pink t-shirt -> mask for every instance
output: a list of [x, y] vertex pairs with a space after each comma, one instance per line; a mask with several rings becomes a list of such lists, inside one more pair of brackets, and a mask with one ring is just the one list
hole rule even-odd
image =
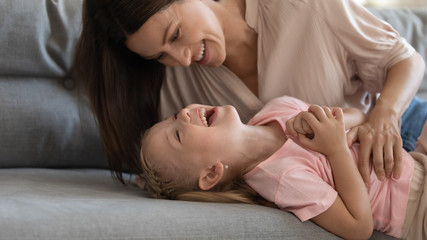
[[[299, 145], [296, 139], [289, 138], [279, 150], [244, 176], [247, 183], [265, 199], [275, 203], [282, 209], [293, 213], [303, 222], [322, 213], [332, 205], [337, 196], [332, 171], [328, 160], [323, 154], [309, 150]], [[375, 172], [371, 169], [370, 185], [368, 190], [373, 216], [375, 229], [396, 237], [400, 237], [405, 216], [410, 186], [414, 165], [412, 157], [405, 151], [403, 157], [403, 168], [400, 180], [388, 179], [382, 182], [377, 179]], [[286, 121], [299, 113], [308, 109], [308, 105], [300, 100], [290, 97], [281, 97], [273, 100], [249, 121], [249, 125], [262, 125], [275, 120], [286, 130]], [[354, 144], [351, 148], [356, 164], [358, 162], [359, 144]]]

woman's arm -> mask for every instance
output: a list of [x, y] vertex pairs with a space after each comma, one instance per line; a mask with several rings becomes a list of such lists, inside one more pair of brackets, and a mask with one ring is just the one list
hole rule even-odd
[[381, 181], [386, 177], [390, 177], [392, 172], [395, 178], [399, 178], [402, 167], [402, 140], [400, 134], [400, 119], [411, 100], [415, 95], [424, 75], [425, 66], [422, 58], [416, 51], [412, 56], [392, 66], [388, 73], [386, 83], [376, 104], [369, 116], [368, 121], [355, 129], [349, 134], [349, 144], [359, 140], [360, 144], [360, 149], [359, 170], [365, 182], [368, 183], [369, 179], [369, 167], [371, 154], [373, 157], [373, 165], [377, 176]]
[[312, 218], [312, 221], [329, 231], [342, 237], [348, 239], [367, 239], [371, 236], [373, 229], [373, 224], [371, 208], [366, 187], [360, 175], [352, 155], [347, 145], [343, 113], [340, 108], [335, 108], [331, 111], [328, 107], [310, 106], [309, 113], [305, 112], [302, 117], [312, 129], [315, 136], [311, 139], [302, 134], [298, 134], [301, 144], [311, 149], [322, 153], [327, 156], [332, 169], [333, 176], [338, 196], [330, 208], [316, 217]]

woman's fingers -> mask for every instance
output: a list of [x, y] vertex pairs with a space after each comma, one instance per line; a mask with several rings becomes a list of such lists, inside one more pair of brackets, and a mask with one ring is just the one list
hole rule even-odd
[[393, 152], [394, 157], [393, 159], [394, 163], [393, 176], [395, 179], [399, 179], [402, 171], [402, 167], [403, 149], [403, 145], [402, 140], [400, 136], [396, 137], [395, 136], [395, 141], [393, 145]]
[[375, 138], [376, 141], [373, 142], [372, 155], [373, 153], [373, 164], [374, 170], [379, 180], [383, 181], [385, 179], [384, 162], [383, 157], [384, 145], [384, 141], [382, 136], [380, 135]]
[[[370, 157], [372, 149], [372, 142], [368, 137], [364, 137], [365, 140], [360, 140], [360, 144], [359, 159], [358, 165], [359, 171], [363, 180], [366, 184], [368, 184], [370, 180]], [[361, 137], [360, 135], [359, 138]]]
[[391, 175], [395, 166], [395, 163], [393, 155], [394, 155], [393, 150], [393, 142], [389, 140], [386, 142], [384, 146], [384, 166], [385, 174], [387, 178], [391, 177]]

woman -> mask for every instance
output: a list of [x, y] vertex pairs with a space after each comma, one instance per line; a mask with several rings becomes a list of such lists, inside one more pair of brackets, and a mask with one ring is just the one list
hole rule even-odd
[[345, 0], [311, 1], [295, 0], [246, 0], [176, 0], [85, 0], [84, 5], [82, 36], [77, 48], [76, 64], [81, 75], [86, 82], [90, 100], [96, 114], [111, 168], [121, 181], [121, 170], [139, 171], [138, 157], [139, 133], [153, 124], [160, 118], [168, 116], [188, 104], [195, 102], [212, 105], [232, 104], [238, 109], [243, 121], [247, 121], [268, 101], [275, 97], [286, 95], [294, 96], [310, 103], [334, 106], [353, 106], [370, 113], [367, 123], [353, 129], [349, 136], [350, 143], [357, 139], [361, 142], [360, 169], [363, 178], [367, 183], [369, 176], [369, 158], [372, 153], [375, 171], [380, 180], [392, 175], [399, 177], [401, 169], [402, 142], [399, 132], [399, 123], [402, 115], [416, 92], [424, 73], [424, 64], [419, 54], [387, 24], [379, 20], [356, 2]]

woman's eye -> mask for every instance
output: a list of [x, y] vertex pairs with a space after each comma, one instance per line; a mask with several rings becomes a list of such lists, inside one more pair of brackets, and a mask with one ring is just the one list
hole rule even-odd
[[181, 143], [180, 136], [178, 131], [176, 131], [176, 136], [178, 141]]
[[154, 59], [157, 61], [161, 60], [164, 56], [164, 53], [162, 53], [157, 57]]
[[171, 41], [175, 41], [177, 38], [178, 40], [178, 38], [180, 34], [180, 28], [177, 28], [177, 29], [172, 37]]

